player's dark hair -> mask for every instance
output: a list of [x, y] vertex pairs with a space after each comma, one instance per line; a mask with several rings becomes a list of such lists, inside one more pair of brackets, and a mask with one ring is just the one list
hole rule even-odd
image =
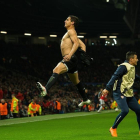
[[137, 55], [136, 52], [134, 52], [130, 51], [126, 53], [126, 60], [129, 61], [131, 59], [129, 58], [134, 58], [134, 55]]
[[69, 15], [69, 17], [70, 17], [72, 22], [74, 22], [75, 29], [78, 25], [79, 23], [79, 18], [73, 15]]

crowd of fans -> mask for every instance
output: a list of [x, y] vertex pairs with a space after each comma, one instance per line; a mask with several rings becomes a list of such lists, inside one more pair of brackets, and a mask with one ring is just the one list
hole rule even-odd
[[[76, 89], [69, 80], [66, 74], [61, 75], [58, 81], [49, 91], [47, 98], [42, 98], [39, 93], [38, 89], [36, 87], [36, 82], [39, 81], [45, 85], [52, 73], [53, 68], [55, 67], [58, 62], [62, 60], [62, 56], [61, 56], [59, 44], [55, 42], [48, 46], [42, 45], [30, 45], [10, 44], [12, 43], [7, 44], [0, 40], [0, 99], [5, 99], [9, 106], [12, 101], [11, 97], [14, 93], [18, 100], [19, 112], [19, 117], [28, 116], [28, 106], [36, 96], [36, 102], [41, 105], [42, 110], [42, 114], [49, 114], [58, 113], [57, 109], [56, 106], [56, 101], [61, 102], [61, 108], [59, 111], [59, 113], [71, 112], [78, 111], [82, 111], [78, 107], [79, 102], [81, 102], [81, 98]], [[79, 75], [80, 79], [85, 85], [88, 98], [92, 100], [91, 110], [95, 110], [95, 95], [99, 92], [100, 88], [104, 88], [106, 83], [108, 82], [111, 76], [115, 70], [118, 64], [122, 63], [125, 59], [125, 55], [127, 51], [134, 50], [132, 51], [137, 51], [140, 43], [136, 43], [135, 47], [131, 45], [111, 46], [98, 45], [92, 46], [87, 46], [87, 52], [90, 56], [94, 58], [94, 62], [89, 68], [85, 68], [81, 65], [78, 66], [79, 70]], [[113, 101], [110, 95], [107, 101], [110, 105]], [[8, 107], [9, 117], [12, 117], [12, 114], [10, 114], [10, 107]], [[139, 87], [137, 83], [135, 86], [139, 92]], [[139, 75], [140, 66], [137, 66], [138, 73]], [[87, 106], [84, 110], [89, 111]], [[140, 56], [139, 52], [137, 52], [139, 57]]]

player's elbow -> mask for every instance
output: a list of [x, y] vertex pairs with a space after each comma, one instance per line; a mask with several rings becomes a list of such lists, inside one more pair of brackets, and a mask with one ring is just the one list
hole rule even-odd
[[86, 46], [83, 44], [81, 48], [82, 50], [86, 52]]
[[74, 43], [74, 44], [77, 49], [79, 47], [79, 43], [77, 42]]

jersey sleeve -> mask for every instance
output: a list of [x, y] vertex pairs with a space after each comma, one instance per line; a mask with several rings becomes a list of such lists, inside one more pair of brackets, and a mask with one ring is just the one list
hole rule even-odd
[[117, 69], [112, 76], [110, 80], [107, 84], [106, 86], [106, 90], [110, 91], [111, 89], [112, 91], [115, 81], [117, 80], [127, 73], [127, 69], [125, 65], [120, 65]]

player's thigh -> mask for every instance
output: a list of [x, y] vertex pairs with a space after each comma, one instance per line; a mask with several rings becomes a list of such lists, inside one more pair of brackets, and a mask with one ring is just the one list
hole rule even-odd
[[104, 100], [100, 99], [100, 104], [103, 105], [105, 104]]
[[74, 73], [68, 73], [68, 75], [73, 84], [76, 85], [80, 82], [78, 75], [78, 72]]
[[121, 111], [126, 112], [130, 111], [129, 110], [128, 103], [127, 105], [126, 97], [122, 95], [119, 93], [113, 92], [113, 97], [114, 99], [117, 103], [121, 110]]
[[103, 101], [102, 99], [102, 104], [105, 105], [104, 99]]
[[63, 74], [63, 73], [67, 72], [67, 67], [61, 62], [59, 63], [58, 63], [56, 67], [53, 69], [53, 73]]
[[138, 102], [135, 97], [132, 97], [128, 98], [127, 102], [130, 109], [136, 112], [140, 112], [140, 104], [139, 106]]

